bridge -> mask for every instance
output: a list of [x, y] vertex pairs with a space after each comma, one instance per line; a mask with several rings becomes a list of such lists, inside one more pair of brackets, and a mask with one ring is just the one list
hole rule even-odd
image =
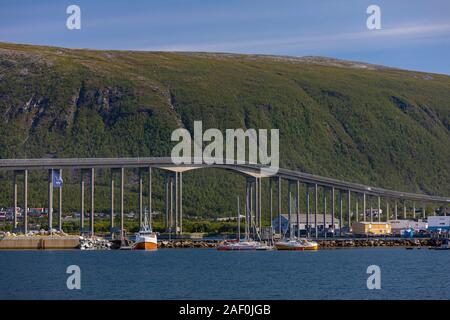
[[[335, 217], [339, 223], [340, 233], [344, 227], [344, 213], [349, 229], [352, 221], [351, 205], [353, 197], [356, 211], [353, 217], [355, 222], [359, 220], [358, 197], [362, 197], [362, 221], [374, 221], [373, 210], [370, 210], [370, 217], [366, 217], [367, 198], [377, 200], [378, 213], [381, 212], [381, 198], [385, 199], [386, 205], [385, 217], [386, 221], [390, 218], [390, 202], [394, 202], [394, 219], [398, 218], [397, 202], [403, 203], [403, 217], [406, 218], [406, 201], [413, 201], [413, 217], [416, 217], [415, 202], [422, 203], [422, 215], [425, 219], [425, 203], [441, 204], [445, 206], [450, 203], [450, 197], [445, 197], [395, 191], [286, 169], [279, 169], [275, 175], [270, 176], [264, 175], [264, 166], [258, 164], [229, 162], [210, 164], [194, 160], [183, 165], [169, 157], [146, 157], [142, 158], [74, 158], [0, 159], [0, 171], [13, 171], [13, 203], [14, 211], [13, 224], [15, 230], [28, 231], [28, 209], [24, 210], [23, 226], [19, 228], [17, 216], [17, 177], [22, 175], [24, 186], [23, 202], [24, 208], [28, 208], [28, 171], [33, 170], [48, 170], [48, 229], [53, 230], [53, 185], [52, 172], [56, 170], [62, 176], [64, 169], [80, 169], [80, 234], [87, 233], [94, 236], [94, 202], [95, 168], [111, 169], [110, 188], [110, 230], [113, 235], [117, 229], [123, 237], [124, 225], [124, 177], [126, 168], [139, 168], [139, 224], [143, 223], [143, 177], [145, 173], [148, 177], [149, 209], [152, 213], [152, 167], [166, 171], [164, 190], [164, 224], [167, 231], [183, 234], [183, 206], [182, 202], [183, 172], [208, 167], [234, 171], [246, 177], [245, 213], [253, 225], [255, 232], [259, 232], [263, 226], [261, 204], [262, 195], [261, 184], [262, 179], [269, 179], [269, 202], [270, 220], [273, 221], [273, 192], [275, 186], [276, 192], [277, 213], [279, 218], [279, 230], [274, 230], [281, 234], [282, 192], [282, 180], [288, 181], [288, 196], [287, 200], [289, 221], [297, 214], [297, 220], [300, 214], [300, 184], [306, 185], [305, 203], [307, 211], [305, 225], [309, 226], [313, 225], [313, 235], [318, 238], [318, 195], [321, 190], [323, 201], [323, 221], [325, 226], [327, 194], [330, 194], [332, 224], [333, 228]], [[85, 212], [84, 202], [85, 184], [83, 177], [87, 173], [90, 178], [90, 205], [88, 230], [84, 228]], [[115, 228], [114, 216], [115, 212], [114, 202], [115, 178], [119, 174], [120, 202], [119, 212], [120, 216], [119, 228]], [[57, 229], [62, 231], [62, 187], [58, 187], [58, 224]], [[343, 197], [347, 200], [347, 213], [343, 212]], [[336, 217], [336, 192], [338, 196], [338, 213]], [[312, 192], [313, 204], [309, 201]], [[377, 217], [381, 222], [381, 213]]]

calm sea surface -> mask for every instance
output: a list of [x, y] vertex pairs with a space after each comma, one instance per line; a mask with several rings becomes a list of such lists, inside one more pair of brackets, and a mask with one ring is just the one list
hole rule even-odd
[[[403, 248], [373, 248], [363, 249], [324, 250], [315, 252], [221, 252], [211, 249], [164, 249], [153, 252], [134, 251], [0, 251], [0, 299], [450, 299], [450, 251], [439, 251], [424, 249], [407, 250]], [[67, 276], [66, 269], [69, 265], [78, 265], [81, 270], [81, 290], [68, 290], [66, 284]], [[369, 276], [366, 272], [369, 265], [378, 265], [381, 269], [381, 290], [368, 290], [366, 283]]]

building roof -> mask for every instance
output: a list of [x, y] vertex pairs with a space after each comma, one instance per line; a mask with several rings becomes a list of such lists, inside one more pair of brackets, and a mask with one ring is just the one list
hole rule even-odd
[[383, 221], [385, 222], [380, 221], [382, 222], [374, 221], [373, 222], [367, 221], [354, 221], [351, 223], [356, 223], [368, 225], [368, 224], [377, 225], [381, 225], [390, 224], [390, 222], [387, 222]]

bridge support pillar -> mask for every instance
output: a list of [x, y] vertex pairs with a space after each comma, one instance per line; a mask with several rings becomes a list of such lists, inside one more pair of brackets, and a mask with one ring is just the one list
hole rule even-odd
[[123, 166], [121, 169], [120, 167], [120, 178], [121, 176], [120, 183], [120, 236], [121, 240], [123, 240], [125, 235], [124, 232], [124, 184], [125, 174]]
[[343, 191], [339, 190], [339, 232], [340, 236], [342, 236], [343, 220], [343, 205], [342, 192]]
[[18, 209], [17, 200], [17, 192], [18, 188], [17, 183], [17, 176], [18, 174], [15, 170], [13, 173], [13, 214], [12, 212], [13, 218], [13, 230], [15, 231], [17, 228], [18, 223], [17, 218], [17, 207]]
[[[60, 232], [63, 231], [62, 224], [62, 185], [60, 185], [58, 189], [58, 229]], [[62, 179], [62, 169], [59, 169], [59, 175]]]
[[175, 204], [174, 208], [175, 216], [175, 234], [178, 234], [179, 232], [179, 211], [178, 192], [179, 183], [178, 178], [178, 174], [176, 171], [174, 174], [174, 200]]
[[83, 233], [84, 225], [84, 190], [85, 186], [84, 179], [84, 172], [82, 168], [80, 171], [80, 235], [84, 234]]
[[323, 229], [324, 235], [323, 235], [326, 239], [327, 227], [326, 219], [327, 205], [327, 190], [324, 186], [323, 188]]
[[170, 232], [174, 229], [176, 234], [182, 234], [182, 172], [174, 172], [172, 173], [167, 173], [166, 177], [168, 192], [165, 196], [169, 199], [167, 201], [169, 217], [169, 227]]
[[366, 222], [366, 193], [363, 193], [363, 222]]
[[297, 180], [296, 183], [296, 202], [297, 226], [297, 237], [300, 237], [300, 181]]
[[50, 233], [53, 228], [53, 224], [52, 226], [53, 220], [53, 173], [53, 169], [50, 169], [48, 172], [48, 231], [50, 231]]
[[165, 187], [164, 185], [165, 192], [164, 197], [165, 201], [165, 206], [164, 210], [165, 214], [165, 230], [171, 234], [175, 229], [175, 234], [181, 233], [182, 217], [182, 210], [180, 209], [182, 205], [182, 201], [179, 193], [182, 189], [181, 183], [182, 183], [181, 173], [177, 173], [167, 172], [165, 175]]
[[90, 171], [90, 214], [89, 229], [89, 233], [91, 237], [94, 236], [94, 201], [95, 181], [95, 175], [94, 168], [91, 168]]
[[150, 225], [152, 221], [152, 167], [148, 167], [148, 199], [149, 215]]
[[407, 217], [406, 202], [404, 199], [403, 204], [403, 217], [406, 221]]
[[143, 224], [143, 179], [142, 170], [140, 167], [138, 170], [138, 185], [139, 183], [138, 190], [138, 207], [139, 217], [138, 215], [139, 223], [139, 228], [141, 228]]
[[179, 233], [182, 234], [183, 232], [183, 203], [182, 199], [183, 181], [183, 177], [182, 179], [183, 174], [181, 171], [179, 174], [179, 218], [180, 216], [179, 229], [180, 227]]
[[413, 219], [416, 219], [416, 213], [415, 202], [413, 202]]
[[261, 233], [262, 223], [262, 205], [261, 207], [262, 201], [262, 178], [258, 178], [258, 216], [258, 226]]
[[273, 182], [272, 184], [273, 179], [271, 178], [269, 178], [269, 206], [270, 224], [270, 237], [272, 240], [273, 232]]
[[333, 238], [335, 234], [334, 232], [335, 230], [335, 223], [334, 219], [335, 215], [335, 191], [334, 187], [332, 187], [331, 192], [331, 221], [333, 233]]
[[172, 175], [169, 174], [169, 233], [172, 234], [173, 228], [173, 221], [174, 223], [173, 214], [173, 179]]
[[351, 192], [349, 189], [347, 192], [347, 204], [348, 226], [348, 232], [352, 231], [351, 230]]
[[370, 222], [373, 223], [373, 199], [370, 195], [369, 197], [370, 209]]
[[292, 198], [291, 185], [291, 181], [288, 181], [288, 193], [287, 197], [288, 203], [288, 227], [287, 231], [289, 232], [289, 237], [291, 240], [292, 236]]
[[358, 195], [359, 194], [355, 193], [355, 221], [358, 222], [359, 220], [359, 202]]
[[24, 171], [24, 188], [23, 192], [24, 202], [24, 218], [23, 222], [24, 226], [24, 233], [26, 234], [28, 231], [28, 171], [26, 168]]
[[394, 210], [394, 220], [397, 220], [398, 218], [398, 211], [397, 200], [395, 200], [394, 207], [395, 205]]
[[148, 167], [148, 212], [150, 212], [150, 222], [152, 219], [152, 211], [153, 213], [152, 204], [152, 167]]
[[278, 212], [279, 226], [278, 224], [279, 230], [279, 234], [281, 238], [282, 234], [282, 205], [281, 201], [282, 187], [282, 179], [279, 175], [278, 180], [278, 191], [277, 189], [278, 194], [277, 201], [278, 208]]
[[251, 204], [250, 185], [250, 184], [247, 178], [246, 181], [246, 237], [247, 239], [250, 235], [251, 218], [250, 216]]
[[255, 178], [253, 182], [254, 187], [254, 191], [255, 211], [255, 228], [256, 234], [258, 234], [260, 229], [259, 220], [260, 211], [259, 209], [260, 205], [259, 186], [259, 179], [257, 178]]
[[164, 226], [166, 231], [168, 230], [169, 226], [169, 216], [168, 201], [169, 183], [168, 181], [169, 179], [167, 172], [164, 176]]
[[248, 183], [246, 180], [245, 193], [245, 226], [244, 230], [245, 236], [246, 241], [248, 238], [248, 233], [249, 235], [248, 228], [248, 220], [249, 202], [249, 196]]
[[318, 185], [316, 184], [314, 184], [314, 216], [315, 234], [315, 238], [318, 238], [318, 228], [317, 223], [318, 205]]
[[310, 235], [310, 209], [310, 204], [309, 187], [310, 187], [309, 184], [306, 184], [306, 193], [305, 197], [306, 205], [306, 227], [308, 238]]
[[251, 226], [253, 236], [255, 239], [258, 237], [260, 229], [259, 230], [260, 200], [260, 196], [259, 191], [260, 191], [258, 178], [252, 178], [248, 177], [247, 181], [249, 192], [249, 217], [250, 221], [249, 225]]
[[22, 171], [13, 171], [13, 210], [12, 214], [13, 220], [13, 232], [17, 232], [21, 230], [18, 225], [18, 218], [17, 214], [18, 206], [18, 187], [17, 176], [21, 173], [23, 173], [23, 199], [24, 203], [23, 216], [23, 232], [26, 234], [28, 231], [28, 209], [27, 211], [28, 205], [28, 170], [26, 169]]
[[386, 221], [387, 223], [390, 219], [390, 211], [389, 204], [389, 200], [390, 199], [386, 198]]
[[111, 238], [114, 239], [114, 214], [115, 216], [114, 209], [114, 187], [115, 189], [114, 171], [112, 168], [110, 171], [110, 225], [109, 227]]
[[378, 198], [378, 222], [381, 222], [381, 199], [379, 195]]

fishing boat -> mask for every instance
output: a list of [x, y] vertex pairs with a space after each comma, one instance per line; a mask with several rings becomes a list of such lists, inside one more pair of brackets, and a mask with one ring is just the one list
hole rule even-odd
[[275, 243], [275, 248], [278, 250], [296, 250], [300, 251], [309, 250], [317, 250], [318, 248], [318, 243], [314, 241], [303, 238], [299, 238], [301, 239], [292, 239], [282, 240]]
[[147, 218], [147, 209], [145, 209], [144, 219], [144, 223], [140, 229], [138, 233], [136, 233], [135, 244], [134, 242], [133, 249], [136, 250], [156, 250], [157, 248], [157, 235], [154, 231], [153, 233], [151, 226], [151, 221], [149, 225]]

